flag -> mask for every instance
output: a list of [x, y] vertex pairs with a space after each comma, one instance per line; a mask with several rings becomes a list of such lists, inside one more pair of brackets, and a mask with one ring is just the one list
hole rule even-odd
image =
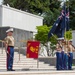
[[52, 28], [51, 29], [48, 34], [48, 40], [52, 35], [53, 34], [54, 34], [61, 35], [57, 33], [61, 30], [59, 30], [60, 27], [59, 22], [60, 24], [60, 19], [58, 18], [55, 23], [54, 23]]
[[64, 37], [65, 29], [68, 30], [69, 30], [69, 23], [68, 25], [69, 21], [69, 11], [66, 11], [65, 3], [64, 5], [59, 17], [58, 17], [56, 21], [53, 25], [53, 26], [49, 32], [48, 35], [48, 39], [53, 35], [51, 34], [56, 34], [58, 38], [63, 37]]
[[61, 37], [64, 37], [65, 30], [66, 31], [70, 30], [69, 29], [69, 7], [67, 10], [65, 4], [64, 3], [63, 10], [64, 8], [63, 13], [61, 22], [60, 26], [61, 24]]
[[65, 3], [63, 7], [62, 14], [61, 12], [62, 17], [60, 25], [61, 31], [61, 37], [64, 37], [65, 29], [66, 31], [66, 8]]
[[38, 58], [39, 48], [39, 46], [40, 42], [38, 41], [28, 41], [27, 44], [27, 50], [26, 57], [29, 58]]

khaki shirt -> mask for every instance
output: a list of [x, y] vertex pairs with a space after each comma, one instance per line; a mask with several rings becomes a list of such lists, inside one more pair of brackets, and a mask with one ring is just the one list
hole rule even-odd
[[14, 46], [14, 40], [13, 36], [7, 36], [4, 40], [8, 45], [9, 46]]
[[63, 49], [64, 53], [68, 53], [68, 49], [67, 45], [63, 45]]
[[60, 51], [59, 46], [63, 47], [62, 46], [61, 44], [60, 46], [57, 42], [56, 47], [57, 52], [61, 52], [61, 49]]
[[57, 42], [56, 47], [57, 50], [59, 47], [60, 45], [62, 48], [62, 44], [58, 44]]
[[68, 45], [69, 49], [68, 47], [68, 52], [73, 52], [75, 50], [73, 46], [72, 45]]

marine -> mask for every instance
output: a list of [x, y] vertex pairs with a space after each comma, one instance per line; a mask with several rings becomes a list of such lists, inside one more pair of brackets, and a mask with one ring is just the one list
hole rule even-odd
[[4, 44], [6, 48], [7, 58], [7, 71], [16, 71], [14, 70], [13, 69], [13, 65], [14, 53], [14, 37], [12, 36], [13, 34], [13, 28], [11, 28], [7, 30], [6, 33], [7, 35], [4, 40]]
[[68, 47], [68, 70], [72, 70], [72, 66], [73, 58], [73, 53], [75, 50], [74, 46], [72, 44], [72, 40], [73, 39], [69, 40]]

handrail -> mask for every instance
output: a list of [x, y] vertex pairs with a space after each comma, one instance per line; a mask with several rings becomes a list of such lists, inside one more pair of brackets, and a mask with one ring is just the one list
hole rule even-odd
[[2, 55], [3, 53], [3, 41], [2, 43]]
[[0, 40], [0, 41], [2, 44], [2, 52], [1, 52], [3, 55], [3, 40]]
[[20, 60], [20, 47], [18, 47], [19, 51], [19, 62]]
[[[19, 57], [19, 62], [21, 58], [20, 57], [21, 50], [20, 52], [21, 48], [21, 46], [18, 47]], [[21, 40], [18, 42], [23, 43], [28, 42], [25, 40]]]

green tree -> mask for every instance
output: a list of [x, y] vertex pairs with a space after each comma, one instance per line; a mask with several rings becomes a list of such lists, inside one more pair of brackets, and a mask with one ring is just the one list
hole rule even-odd
[[72, 30], [68, 30], [70, 31], [66, 31], [65, 34], [65, 39], [68, 40], [72, 39]]
[[44, 19], [44, 24], [47, 24], [47, 26], [52, 26], [59, 15], [60, 11], [60, 3], [62, 3], [58, 0], [50, 0], [49, 9], [50, 10], [46, 11], [42, 14], [45, 14], [43, 15]]
[[69, 9], [70, 13], [70, 29], [71, 27], [74, 31], [75, 27], [75, 0], [69, 0], [69, 4], [70, 10]]
[[49, 9], [48, 5], [49, 7], [49, 0], [4, 0], [4, 4], [7, 5], [8, 4], [12, 7], [23, 10], [24, 11], [25, 11], [35, 14], [41, 15], [44, 11], [48, 11]]
[[70, 28], [74, 30], [75, 28], [75, 0], [67, 0], [66, 5], [69, 9], [70, 15], [70, 23], [69, 24]]
[[43, 25], [45, 26], [38, 26], [36, 27], [37, 31], [37, 34], [35, 35], [35, 39], [41, 42], [42, 43], [46, 43], [48, 38], [47, 36], [48, 36], [49, 29], [52, 27], [47, 27], [47, 25]]
[[[48, 37], [48, 33], [52, 27], [53, 26], [48, 27], [47, 25], [42, 25], [44, 26], [38, 26], [36, 27], [37, 31], [37, 34], [35, 35], [35, 39], [39, 41], [44, 44], [48, 41]], [[50, 41], [52, 42], [50, 43], [56, 44], [56, 40], [55, 37], [58, 38], [56, 36], [54, 37], [52, 36], [49, 40]]]

